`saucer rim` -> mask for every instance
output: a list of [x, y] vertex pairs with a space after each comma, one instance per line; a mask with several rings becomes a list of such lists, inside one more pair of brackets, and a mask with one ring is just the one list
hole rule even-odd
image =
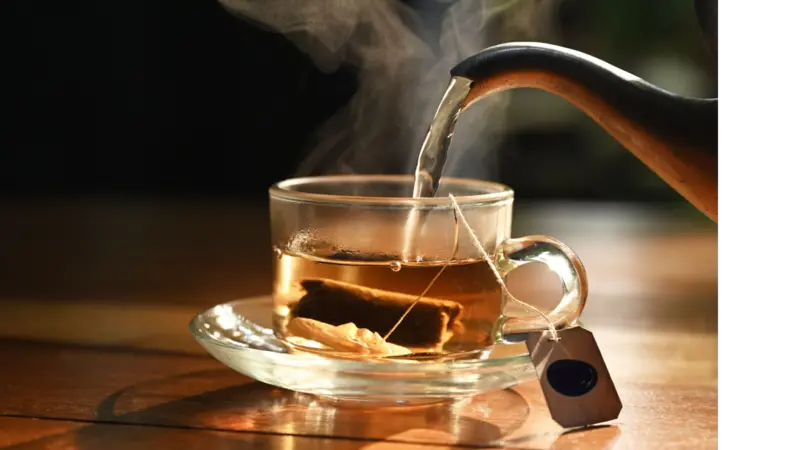
[[[310, 369], [309, 364], [315, 369], [330, 370], [341, 372], [379, 374], [391, 373], [396, 376], [400, 372], [405, 372], [409, 375], [418, 374], [489, 370], [496, 370], [500, 367], [506, 367], [533, 364], [527, 352], [494, 358], [437, 362], [416, 362], [412, 363], [395, 361], [388, 362], [366, 361], [357, 361], [342, 359], [327, 359], [321, 356], [278, 352], [267, 349], [261, 349], [249, 347], [242, 347], [223, 342], [209, 335], [201, 325], [203, 318], [213, 313], [214, 309], [225, 305], [229, 306], [267, 302], [272, 303], [272, 295], [241, 298], [226, 302], [217, 304], [195, 315], [189, 323], [189, 330], [193, 337], [208, 351], [207, 345], [215, 347], [223, 347], [229, 350], [254, 353], [265, 357], [275, 364], [285, 366], [302, 366]], [[256, 323], [261, 328], [273, 331], [272, 324], [268, 327]], [[495, 347], [511, 344], [495, 344]], [[296, 364], [287, 364], [292, 361]]]

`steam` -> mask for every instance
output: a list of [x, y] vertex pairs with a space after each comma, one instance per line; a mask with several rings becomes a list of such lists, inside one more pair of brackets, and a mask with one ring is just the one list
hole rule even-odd
[[[532, 38], [531, 31], [543, 28], [533, 21], [542, 16], [538, 11], [553, 3], [533, 0], [428, 0], [420, 2], [423, 11], [416, 11], [398, 0], [219, 0], [224, 7], [235, 14], [250, 19], [286, 36], [323, 71], [331, 72], [346, 64], [359, 68], [359, 88], [348, 104], [326, 122], [311, 140], [312, 149], [296, 171], [298, 176], [338, 173], [412, 173], [419, 149], [434, 113], [450, 79], [449, 70], [462, 59], [486, 47], [512, 38], [516, 40]], [[486, 132], [487, 126], [502, 127], [504, 110], [496, 104], [507, 102], [509, 96], [497, 95], [475, 105], [459, 119], [444, 175], [482, 177], [492, 175], [496, 137]]]

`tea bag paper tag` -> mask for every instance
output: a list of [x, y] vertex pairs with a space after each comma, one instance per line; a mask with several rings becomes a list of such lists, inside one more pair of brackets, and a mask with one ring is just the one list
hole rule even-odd
[[617, 419], [622, 409], [621, 401], [607, 368], [593, 334], [580, 326], [570, 328], [558, 330], [559, 341], [554, 341], [548, 331], [534, 332], [530, 333], [526, 342], [531, 359], [538, 373], [543, 393], [552, 418], [564, 428], [582, 427]]

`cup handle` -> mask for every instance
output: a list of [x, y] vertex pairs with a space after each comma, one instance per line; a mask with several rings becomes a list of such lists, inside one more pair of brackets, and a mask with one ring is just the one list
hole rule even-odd
[[[517, 267], [536, 262], [543, 263], [561, 279], [563, 293], [561, 300], [553, 310], [545, 314], [556, 329], [563, 329], [576, 324], [584, 308], [588, 292], [587, 276], [582, 262], [571, 248], [553, 237], [541, 235], [533, 235], [525, 237], [505, 240], [496, 251], [495, 261], [500, 275], [504, 278]], [[528, 333], [550, 329], [549, 321], [532, 311], [531, 315], [522, 317], [509, 317], [503, 314], [496, 323], [494, 335], [498, 342], [514, 343], [526, 341]]]

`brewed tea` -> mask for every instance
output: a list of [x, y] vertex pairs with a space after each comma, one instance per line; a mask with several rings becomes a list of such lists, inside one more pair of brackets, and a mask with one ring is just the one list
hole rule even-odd
[[[359, 329], [371, 339], [373, 333], [382, 339], [388, 334], [387, 343], [407, 350], [413, 354], [439, 353], [469, 357], [480, 355], [493, 344], [492, 327], [501, 311], [501, 293], [491, 270], [483, 260], [454, 261], [448, 264], [424, 296], [420, 297], [446, 262], [428, 262], [400, 263], [397, 257], [386, 255], [365, 255], [343, 252], [322, 256], [284, 252], [277, 255], [277, 273], [274, 294], [276, 307], [274, 320], [279, 336], [295, 345], [324, 351], [337, 349], [308, 335], [299, 336], [297, 330], [309, 330], [316, 321], [318, 330], [327, 336], [336, 332], [336, 327], [352, 336]], [[290, 326], [292, 319], [303, 319], [303, 328]], [[394, 326], [413, 303], [414, 305], [395, 329]]]

